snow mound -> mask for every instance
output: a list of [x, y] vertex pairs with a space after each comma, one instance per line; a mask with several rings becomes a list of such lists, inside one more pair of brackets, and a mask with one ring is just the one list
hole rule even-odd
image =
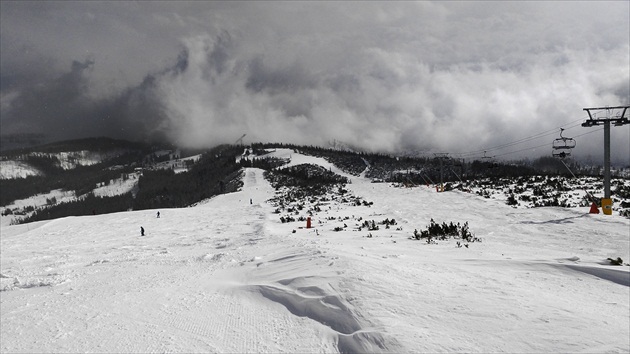
[[[338, 340], [337, 346], [340, 353], [373, 352], [379, 352], [388, 351], [382, 333], [363, 329], [356, 317], [350, 304], [338, 295], [325, 295], [329, 290], [316, 286], [307, 286], [295, 288], [290, 286], [266, 285], [250, 285], [248, 289], [261, 295], [265, 298], [283, 306], [294, 315], [308, 318], [328, 327], [336, 333]], [[288, 280], [289, 284], [296, 280], [300, 282], [306, 279], [301, 277]], [[318, 278], [309, 278], [313, 282], [318, 283]], [[310, 294], [323, 294], [321, 295], [308, 295]]]
[[57, 274], [50, 274], [52, 275], [45, 276], [9, 277], [4, 276], [0, 278], [0, 292], [15, 290], [35, 288], [42, 287], [50, 287], [64, 283], [68, 280], [61, 277]]
[[372, 352], [395, 352], [399, 347], [398, 342], [385, 333], [377, 329], [362, 313], [360, 309], [356, 308], [343, 290], [345, 279], [341, 270], [331, 260], [339, 258], [315, 249], [276, 252], [267, 256], [266, 260], [259, 259], [254, 268], [243, 270], [248, 273], [247, 279], [257, 279], [255, 283], [248, 282], [237, 288], [283, 307], [292, 315], [307, 319], [322, 326], [336, 342], [337, 350], [341, 353]]

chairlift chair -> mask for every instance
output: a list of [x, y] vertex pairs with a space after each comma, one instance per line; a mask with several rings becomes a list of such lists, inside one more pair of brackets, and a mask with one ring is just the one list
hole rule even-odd
[[480, 158], [487, 164], [488, 168], [489, 168], [493, 169], [498, 167], [498, 164], [494, 161], [494, 157], [492, 156], [487, 156], [486, 151], [484, 151], [484, 156]]
[[561, 128], [560, 133], [560, 138], [555, 139], [552, 144], [553, 148], [552, 155], [553, 157], [557, 157], [561, 159], [571, 156], [571, 149], [576, 148], [576, 141], [572, 138], [567, 138], [562, 136], [563, 130], [565, 129]]
[[572, 138], [563, 137], [562, 134], [564, 130], [565, 129], [561, 128], [560, 133], [560, 138], [555, 139], [553, 142], [553, 149], [555, 150], [572, 149], [576, 147], [576, 141]]
[[553, 150], [552, 155], [553, 157], [557, 157], [561, 159], [571, 156], [571, 153], [565, 150], [566, 151], [560, 150]]

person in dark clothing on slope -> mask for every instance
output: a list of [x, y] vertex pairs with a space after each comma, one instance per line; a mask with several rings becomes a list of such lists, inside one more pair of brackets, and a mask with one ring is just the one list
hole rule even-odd
[[144, 236], [144, 229], [141, 225], [141, 236]]

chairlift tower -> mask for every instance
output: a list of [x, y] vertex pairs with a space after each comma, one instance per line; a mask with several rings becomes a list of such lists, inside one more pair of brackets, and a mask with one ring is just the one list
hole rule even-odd
[[[602, 208], [605, 215], [612, 215], [612, 202], [610, 188], [610, 181], [611, 177], [610, 168], [610, 129], [611, 123], [615, 126], [622, 126], [630, 123], [630, 120], [626, 117], [626, 113], [630, 107], [630, 105], [624, 106], [589, 108], [582, 109], [587, 112], [590, 118], [583, 123], [582, 124], [583, 127], [590, 127], [604, 125], [604, 199], [602, 199]], [[591, 111], [596, 111], [599, 110], [607, 110], [607, 118], [598, 118], [594, 117]], [[614, 110], [622, 110], [620, 114], [611, 117], [611, 112]]]
[[247, 134], [243, 134], [241, 137], [236, 140], [234, 144], [237, 145], [241, 145], [242, 147], [243, 143], [243, 139], [246, 135]]

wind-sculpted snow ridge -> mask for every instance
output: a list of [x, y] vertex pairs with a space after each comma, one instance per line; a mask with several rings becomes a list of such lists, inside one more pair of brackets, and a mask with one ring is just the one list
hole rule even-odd
[[[351, 304], [338, 289], [342, 286], [343, 272], [338, 270], [335, 266], [335, 261], [320, 251], [308, 252], [299, 251], [298, 253], [275, 255], [267, 262], [258, 262], [251, 276], [255, 279], [268, 279], [273, 281], [263, 284], [251, 284], [243, 286], [247, 291], [258, 294], [264, 298], [285, 307], [291, 314], [309, 319], [323, 325], [331, 331], [337, 342], [337, 348], [340, 353], [375, 352], [396, 352], [400, 349], [396, 341], [369, 324], [363, 317], [358, 309]], [[291, 274], [302, 274], [292, 278]]]
[[[381, 352], [386, 350], [384, 337], [380, 333], [362, 329], [360, 324], [355, 318], [351, 309], [338, 296], [330, 295], [308, 296], [303, 293], [301, 288], [296, 289], [262, 285], [249, 287], [256, 291], [266, 298], [285, 306], [293, 315], [309, 318], [331, 328], [338, 334], [338, 349], [340, 353], [372, 352]], [[312, 291], [313, 287], [308, 289]]]
[[615, 270], [597, 267], [591, 267], [571, 265], [565, 265], [565, 267], [570, 269], [576, 271], [592, 275], [592, 276], [625, 286], [630, 287], [630, 272], [619, 270]]
[[62, 282], [49, 277], [33, 277], [21, 278], [17, 276], [13, 277], [10, 277], [2, 275], [0, 278], [0, 292], [21, 289], [25, 289], [37, 287], [53, 286], [54, 284]]

